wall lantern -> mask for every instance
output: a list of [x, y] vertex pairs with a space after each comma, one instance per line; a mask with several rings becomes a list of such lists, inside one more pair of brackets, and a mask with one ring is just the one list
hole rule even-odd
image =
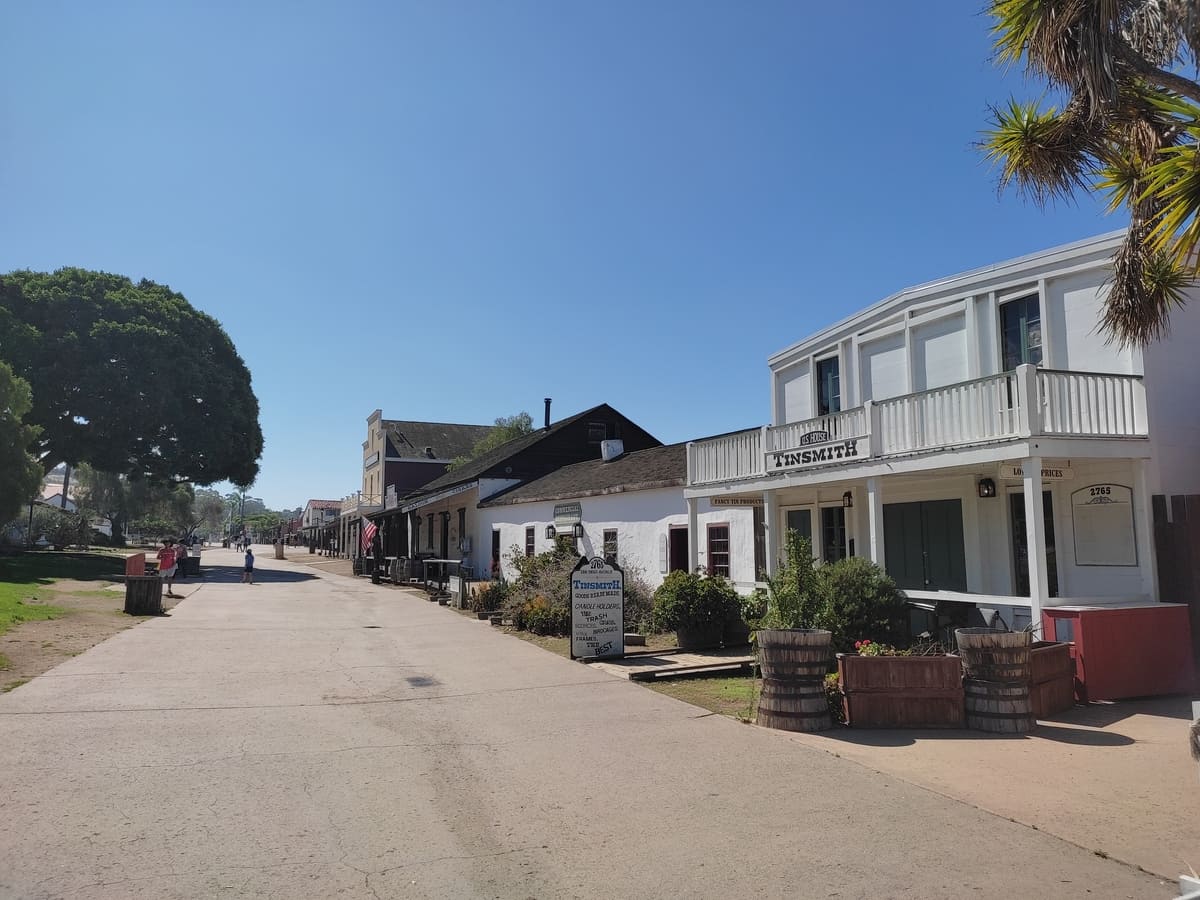
[[978, 481], [977, 486], [978, 496], [981, 498], [991, 498], [996, 496], [996, 485], [994, 480], [990, 478], [983, 478]]
[[555, 539], [557, 533], [554, 524], [546, 525], [545, 534], [546, 539], [551, 540]]
[[842, 496], [842, 504], [845, 509], [853, 508], [853, 496], [851, 491], [846, 491]]
[[581, 523], [574, 523], [572, 531], [574, 538], [581, 538], [585, 535], [584, 527]]

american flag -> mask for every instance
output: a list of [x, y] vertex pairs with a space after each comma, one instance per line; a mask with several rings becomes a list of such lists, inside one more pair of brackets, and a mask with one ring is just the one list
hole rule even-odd
[[366, 555], [369, 551], [373, 539], [377, 532], [377, 528], [374, 523], [364, 518], [360, 542], [362, 555]]

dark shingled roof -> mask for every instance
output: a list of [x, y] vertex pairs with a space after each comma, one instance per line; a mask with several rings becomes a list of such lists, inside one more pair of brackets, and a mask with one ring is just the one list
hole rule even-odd
[[434, 493], [440, 490], [473, 481], [511, 457], [533, 446], [571, 424], [591, 415], [602, 408], [613, 409], [605, 404], [600, 405], [581, 412], [552, 424], [549, 428], [539, 428], [527, 435], [515, 438], [424, 485], [409, 497]]
[[[385, 420], [381, 423], [388, 440], [386, 456], [407, 459], [434, 459], [447, 460], [469, 455], [475, 444], [491, 432], [495, 426], [391, 420]], [[432, 448], [432, 458], [426, 454], [425, 448]]]
[[575, 498], [668, 487], [682, 486], [686, 478], [686, 444], [680, 443], [628, 453], [609, 462], [596, 459], [568, 465], [533, 481], [515, 487], [479, 504], [480, 508], [521, 503]]

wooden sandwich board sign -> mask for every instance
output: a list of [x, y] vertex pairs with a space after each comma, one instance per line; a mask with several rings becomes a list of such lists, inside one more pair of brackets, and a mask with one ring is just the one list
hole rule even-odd
[[599, 557], [589, 558], [582, 556], [572, 573], [570, 590], [571, 600], [571, 659], [618, 657], [624, 656], [623, 600], [624, 588], [623, 570]]

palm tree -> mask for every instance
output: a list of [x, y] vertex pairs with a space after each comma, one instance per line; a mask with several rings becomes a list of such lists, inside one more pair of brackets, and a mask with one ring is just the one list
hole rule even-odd
[[1179, 73], [1196, 68], [1200, 46], [1200, 2], [1196, 0], [991, 0], [994, 44], [1000, 64], [1024, 63], [1029, 72], [1045, 81], [1059, 105], [1009, 100], [1008, 105], [991, 107], [992, 124], [981, 145], [989, 159], [1000, 166], [1000, 189], [1012, 186], [1041, 206], [1070, 197], [1077, 190], [1107, 192], [1110, 212], [1127, 208], [1130, 219], [1126, 238], [1116, 254], [1101, 327], [1119, 345], [1144, 345], [1167, 334], [1171, 309], [1183, 305], [1185, 289], [1197, 279], [1200, 222], [1200, 83]]

